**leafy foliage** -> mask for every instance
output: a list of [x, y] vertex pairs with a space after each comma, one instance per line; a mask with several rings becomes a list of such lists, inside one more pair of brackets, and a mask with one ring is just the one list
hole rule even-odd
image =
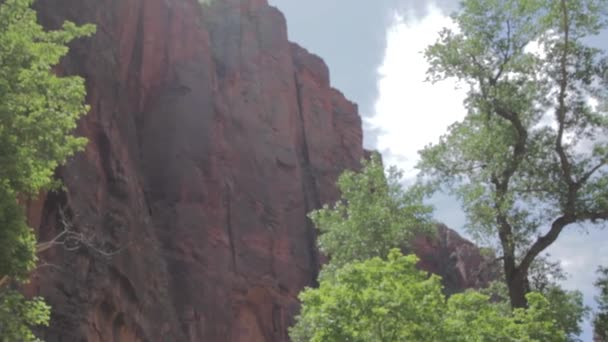
[[362, 161], [363, 167], [362, 172], [345, 171], [339, 178], [337, 185], [343, 198], [331, 207], [326, 205], [321, 209], [312, 212], [309, 216], [321, 233], [318, 242], [320, 250], [330, 257], [330, 262], [326, 269], [338, 268], [351, 261], [362, 260], [377, 256], [386, 256], [391, 248], [405, 246], [415, 232], [429, 230], [431, 208], [423, 204], [424, 188], [414, 188], [404, 191], [400, 183], [401, 175], [395, 168], [388, 169], [388, 176], [385, 175], [383, 166], [378, 155], [374, 154], [370, 159]]
[[594, 323], [594, 332], [597, 339], [602, 342], [608, 341], [608, 267], [600, 267], [598, 270], [599, 276], [594, 285], [599, 289], [600, 293], [596, 300], [598, 304], [598, 311], [595, 316], [593, 323]]
[[417, 270], [415, 256], [404, 256], [394, 248], [386, 260], [376, 257], [365, 261], [349, 263], [337, 271], [334, 278], [322, 280], [318, 289], [308, 288], [300, 294], [302, 309], [296, 324], [290, 331], [290, 336], [294, 342], [311, 341], [331, 342], [336, 341], [446, 341], [450, 342], [469, 341], [565, 341], [565, 335], [553, 322], [549, 304], [539, 293], [530, 293], [527, 297], [530, 304], [528, 309], [506, 310], [501, 306], [490, 303], [488, 296], [472, 291], [454, 295], [448, 299], [443, 295], [439, 277]]
[[[588, 316], [590, 308], [584, 305], [583, 300], [583, 294], [579, 291], [570, 291], [563, 289], [559, 283], [567, 278], [559, 262], [551, 262], [548, 255], [537, 258], [531, 266], [529, 275], [530, 281], [530, 290], [541, 294], [545, 297], [549, 304], [549, 312], [553, 318], [557, 327], [566, 333], [567, 341], [573, 342], [580, 341], [578, 337], [582, 331], [581, 326], [584, 319]], [[506, 312], [510, 309], [508, 290], [504, 278], [493, 282], [486, 288], [481, 290], [482, 293], [489, 295], [493, 303], [497, 305], [501, 305]]]
[[26, 225], [23, 211], [16, 201], [16, 192], [8, 190], [6, 185], [0, 185], [0, 246], [0, 278], [7, 276], [19, 281], [25, 280], [29, 271], [35, 266], [35, 248], [36, 242], [35, 237], [30, 228]]
[[585, 318], [589, 315], [590, 308], [584, 305], [583, 300], [583, 294], [579, 291], [569, 291], [562, 288], [560, 283], [568, 278], [566, 273], [562, 270], [560, 262], [554, 262], [549, 260], [549, 254], [535, 259], [531, 266], [529, 271], [530, 289], [543, 294], [550, 304], [551, 311], [558, 326], [568, 334], [568, 341], [579, 341], [578, 336], [582, 332], [581, 328], [581, 324]]
[[37, 23], [36, 12], [30, 8], [32, 0], [6, 0], [0, 8], [0, 111], [2, 126], [0, 126], [0, 181], [15, 192], [33, 194], [50, 185], [55, 168], [66, 161], [66, 158], [84, 147], [86, 140], [69, 134], [75, 129], [77, 119], [88, 111], [83, 101], [86, 94], [83, 79], [77, 76], [65, 77], [58, 77], [50, 71], [68, 51], [66, 44], [75, 38], [92, 34], [95, 27], [88, 25], [79, 27], [70, 22], [65, 22], [61, 30], [47, 32]]
[[36, 244], [34, 233], [26, 224], [23, 209], [18, 203], [18, 198], [37, 194], [42, 189], [48, 189], [54, 186], [53, 175], [55, 168], [65, 162], [68, 157], [85, 146], [86, 139], [72, 136], [78, 118], [88, 110], [83, 102], [85, 95], [84, 80], [79, 77], [58, 77], [51, 70], [69, 50], [66, 44], [76, 38], [90, 35], [95, 31], [92, 25], [78, 26], [70, 22], [65, 22], [61, 30], [47, 32], [37, 22], [36, 12], [31, 8], [32, 0], [5, 0], [0, 5], [0, 247], [0, 335], [3, 341], [30, 341], [35, 340], [30, 330], [31, 325], [47, 324], [49, 317], [49, 309], [41, 299], [28, 300], [8, 287], [10, 281], [24, 282], [36, 262], [35, 250]]
[[465, 103], [468, 113], [463, 121], [453, 124], [437, 144], [426, 147], [421, 153], [420, 169], [422, 176], [440, 188], [446, 188], [460, 199], [466, 212], [469, 231], [480, 240], [500, 247], [511, 304], [515, 307], [525, 307], [529, 268], [535, 259], [558, 238], [563, 229], [572, 224], [586, 222], [605, 222], [608, 216], [608, 142], [605, 138], [608, 128], [608, 116], [604, 107], [591, 105], [590, 97], [604, 104], [608, 95], [608, 67], [599, 50], [586, 46], [582, 39], [606, 26], [607, 0], [464, 0], [461, 11], [453, 17], [459, 27], [458, 31], [444, 29], [436, 43], [427, 49], [426, 56], [430, 64], [429, 77], [433, 82], [454, 77], [470, 87]]
[[567, 341], [581, 341], [578, 337], [582, 333], [581, 325], [583, 321], [589, 315], [589, 308], [584, 305], [583, 300], [583, 294], [579, 291], [571, 291], [565, 290], [559, 286], [553, 285], [541, 292], [549, 303], [549, 310], [556, 325], [567, 334]]
[[34, 298], [31, 300], [26, 300], [21, 293], [11, 290], [1, 290], [4, 292], [0, 296], [0, 330], [2, 334], [0, 341], [6, 342], [13, 341], [38, 341], [31, 331], [30, 327], [40, 325], [44, 325], [48, 324], [50, 313], [50, 307], [46, 304], [42, 298]]

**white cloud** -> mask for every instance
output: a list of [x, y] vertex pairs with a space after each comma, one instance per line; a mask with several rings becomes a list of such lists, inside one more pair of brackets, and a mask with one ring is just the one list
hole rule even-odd
[[563, 283], [568, 289], [577, 289], [589, 294], [594, 291], [592, 284], [596, 277], [594, 273], [598, 265], [608, 265], [608, 245], [605, 243], [608, 237], [608, 231], [604, 230], [599, 230], [590, 225], [585, 229], [578, 228], [574, 226], [566, 228], [560, 237], [547, 251], [557, 260], [560, 260], [563, 268], [571, 277]]
[[462, 103], [465, 95], [465, 89], [456, 90], [456, 81], [449, 80], [433, 84], [425, 81], [428, 65], [423, 54], [424, 49], [437, 39], [439, 30], [445, 27], [454, 27], [452, 20], [432, 3], [428, 9], [427, 16], [421, 18], [396, 16], [393, 24], [387, 32], [387, 46], [383, 63], [380, 67], [378, 84], [379, 96], [375, 104], [375, 114], [368, 121], [372, 126], [381, 130], [376, 148], [382, 152], [387, 165], [396, 165], [405, 171], [406, 178], [415, 176], [413, 168], [419, 158], [417, 152], [429, 143], [438, 141], [449, 125], [463, 118], [465, 113]]

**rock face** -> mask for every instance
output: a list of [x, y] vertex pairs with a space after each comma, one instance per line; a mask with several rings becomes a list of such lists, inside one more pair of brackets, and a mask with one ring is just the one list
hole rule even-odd
[[57, 248], [42, 257], [55, 267], [41, 267], [34, 275], [29, 292], [45, 296], [54, 308], [51, 327], [41, 333], [46, 341], [282, 341], [297, 309], [297, 293], [316, 278], [319, 260], [314, 244], [315, 234], [305, 214], [323, 203], [338, 198], [334, 183], [343, 168], [356, 168], [363, 154], [361, 125], [356, 106], [329, 85], [329, 71], [322, 60], [287, 40], [285, 19], [279, 11], [260, 0], [221, 0], [205, 6], [194, 0], [51, 0], [37, 3], [41, 20], [51, 29], [66, 19], [97, 24], [97, 35], [74, 44], [70, 56], [61, 65], [60, 72], [85, 76], [91, 112], [83, 119], [78, 132], [91, 140], [87, 148], [58, 173], [68, 189], [65, 193], [47, 195], [29, 207], [30, 222], [39, 229], [42, 239], [50, 238], [62, 230], [61, 207], [73, 229], [84, 232], [93, 247], [69, 251]]
[[296, 295], [304, 286], [314, 284], [319, 266], [315, 232], [305, 213], [339, 197], [333, 182], [344, 169], [356, 169], [363, 154], [361, 124], [356, 106], [330, 86], [328, 69], [321, 59], [288, 41], [284, 16], [264, 0], [215, 0], [203, 5], [193, 0], [46, 0], [37, 3], [41, 21], [51, 29], [65, 20], [97, 24], [96, 36], [76, 42], [57, 72], [85, 76], [91, 112], [80, 123], [78, 133], [89, 138], [88, 147], [57, 172], [67, 191], [46, 194], [28, 205], [29, 223], [38, 229], [42, 241], [50, 239], [67, 227], [81, 233], [89, 245], [72, 251], [56, 247], [42, 255], [42, 266], [34, 273], [27, 293], [44, 296], [53, 307], [51, 327], [40, 332], [45, 341], [122, 341], [284, 341], [298, 307]]
[[493, 262], [495, 258], [490, 255], [483, 255], [481, 251], [476, 245], [460, 236], [458, 233], [441, 224], [437, 228], [437, 234], [433, 236], [420, 235], [411, 242], [411, 250], [420, 258], [419, 267], [432, 273], [440, 275], [447, 295], [460, 292], [464, 289], [485, 287], [492, 281], [498, 279], [500, 274], [499, 265]]

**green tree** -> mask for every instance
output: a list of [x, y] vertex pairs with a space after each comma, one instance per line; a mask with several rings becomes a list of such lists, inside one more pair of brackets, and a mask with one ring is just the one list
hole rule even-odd
[[528, 277], [530, 268], [535, 259], [555, 241], [566, 227], [585, 222], [604, 223], [608, 216], [608, 145], [605, 136], [608, 125], [608, 118], [602, 106], [593, 106], [589, 98], [594, 98], [601, 104], [606, 100], [608, 87], [608, 63], [599, 50], [586, 46], [583, 40], [606, 26], [607, 0], [464, 0], [461, 11], [453, 16], [459, 30], [443, 29], [437, 42], [425, 51], [430, 64], [429, 79], [433, 82], [453, 77], [470, 87], [465, 102], [468, 112], [463, 121], [453, 124], [439, 142], [421, 151], [420, 176], [441, 188], [448, 189], [461, 200], [467, 217], [469, 231], [477, 237], [496, 244], [500, 250], [511, 305], [515, 308], [527, 307], [526, 293], [530, 291]]
[[324, 272], [338, 268], [351, 261], [362, 260], [377, 256], [386, 256], [391, 248], [405, 246], [415, 232], [426, 231], [429, 227], [431, 208], [423, 204], [424, 190], [414, 187], [405, 192], [401, 183], [401, 174], [394, 168], [390, 168], [387, 176], [378, 154], [374, 153], [369, 160], [362, 160], [362, 172], [346, 171], [339, 177], [337, 184], [342, 196], [340, 201], [331, 206], [326, 205], [321, 209], [312, 212], [309, 216], [321, 233], [318, 242], [320, 250], [330, 257], [330, 263], [324, 267]]
[[331, 279], [323, 279], [317, 289], [308, 288], [300, 294], [302, 309], [295, 326], [290, 329], [290, 337], [295, 342], [320, 342], [425, 341], [467, 342], [474, 341], [565, 341], [565, 333], [555, 326], [548, 302], [539, 293], [531, 293], [526, 296], [530, 304], [528, 309], [505, 310], [503, 306], [491, 304], [488, 296], [472, 291], [454, 295], [447, 300], [442, 292], [440, 278], [416, 269], [417, 258], [413, 255], [404, 256], [395, 248], [386, 260], [376, 257], [365, 261], [350, 263], [339, 269]]
[[83, 79], [79, 77], [58, 77], [51, 70], [68, 51], [67, 43], [76, 38], [90, 35], [95, 31], [92, 25], [78, 26], [70, 22], [65, 22], [61, 30], [45, 31], [37, 21], [36, 12], [31, 8], [32, 0], [6, 0], [0, 3], [0, 341], [32, 341], [36, 339], [29, 328], [34, 325], [48, 323], [49, 309], [40, 298], [27, 299], [13, 289], [16, 284], [26, 282], [28, 273], [36, 266], [36, 240], [33, 230], [27, 226], [23, 209], [18, 199], [36, 195], [39, 191], [52, 188], [57, 185], [53, 180], [53, 171], [71, 155], [84, 147], [86, 140], [72, 135], [79, 117], [88, 111], [84, 104], [85, 88]]
[[[583, 294], [579, 291], [570, 291], [563, 289], [560, 285], [561, 282], [567, 279], [567, 275], [563, 270], [559, 262], [549, 261], [549, 255], [543, 255], [534, 260], [530, 268], [529, 275], [530, 290], [543, 295], [549, 303], [550, 311], [558, 327], [567, 334], [567, 341], [575, 342], [580, 340], [578, 337], [582, 331], [581, 326], [582, 322], [589, 315], [590, 308], [584, 305], [583, 300]], [[510, 304], [508, 300], [508, 290], [503, 276], [490, 284], [487, 288], [481, 290], [481, 292], [488, 294], [495, 303], [502, 305], [506, 308], [510, 308]]]
[[570, 291], [563, 289], [561, 286], [553, 285], [540, 292], [545, 297], [549, 304], [549, 310], [555, 323], [560, 329], [566, 333], [567, 337], [567, 341], [575, 342], [580, 341], [579, 336], [582, 332], [581, 325], [584, 319], [588, 317], [590, 308], [584, 305], [583, 300], [583, 294], [579, 291]]
[[599, 276], [594, 285], [599, 289], [600, 293], [596, 298], [598, 305], [598, 311], [595, 316], [593, 321], [595, 338], [597, 342], [608, 342], [608, 267], [600, 267], [598, 270]]
[[551, 310], [558, 325], [568, 336], [568, 341], [579, 341], [578, 335], [582, 332], [581, 327], [581, 323], [589, 315], [590, 308], [584, 305], [582, 292], [576, 290], [572, 291], [566, 290], [561, 287], [560, 283], [568, 278], [567, 274], [563, 270], [559, 262], [550, 261], [548, 255], [536, 257], [529, 270], [530, 289], [543, 294], [550, 304]]

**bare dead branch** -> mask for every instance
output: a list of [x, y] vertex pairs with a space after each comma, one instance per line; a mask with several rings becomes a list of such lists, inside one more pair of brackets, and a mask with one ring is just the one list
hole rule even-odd
[[60, 246], [68, 251], [75, 251], [82, 247], [85, 247], [105, 257], [110, 257], [117, 254], [123, 250], [125, 246], [112, 251], [105, 250], [99, 247], [95, 240], [95, 234], [90, 234], [88, 235], [83, 232], [79, 232], [74, 229], [73, 224], [67, 217], [63, 208], [59, 208], [59, 219], [62, 231], [51, 240], [39, 243], [36, 247], [36, 252], [41, 253], [55, 246]]

